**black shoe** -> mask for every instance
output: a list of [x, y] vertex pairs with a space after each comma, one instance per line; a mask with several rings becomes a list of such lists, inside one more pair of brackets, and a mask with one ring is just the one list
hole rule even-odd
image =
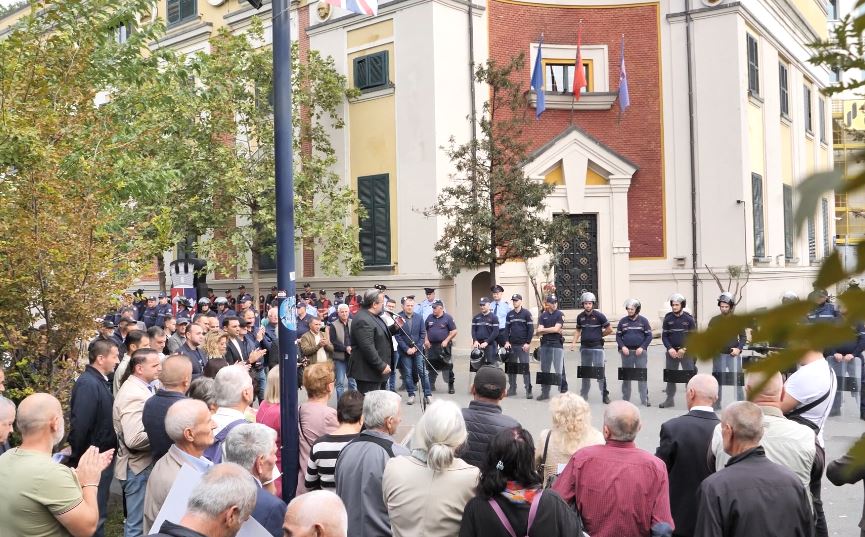
[[548, 393], [544, 393], [542, 392], [540, 396], [535, 399], [538, 401], [544, 401], [550, 399], [550, 397]]
[[431, 390], [432, 392], [436, 392], [437, 390], [435, 382], [432, 382], [431, 385]]
[[526, 399], [530, 399], [529, 400], [533, 399], [533, 396], [531, 388], [530, 388], [526, 390]]
[[664, 408], [673, 407], [675, 403], [673, 399], [668, 399], [663, 402], [659, 404], [659, 408]]
[[512, 397], [516, 396], [517, 394], [517, 389], [513, 386], [508, 389], [507, 396]]
[[455, 389], [453, 384], [450, 384], [448, 389], [448, 393], [451, 394], [455, 394]]
[[603, 403], [606, 404], [610, 404], [610, 400], [609, 396], [605, 394], [602, 399]]
[[832, 409], [830, 412], [829, 417], [834, 417], [839, 416], [841, 415], [841, 411], [840, 408], [838, 409]]
[[652, 406], [650, 402], [648, 400], [642, 403], [642, 405], [646, 407], [650, 407]]

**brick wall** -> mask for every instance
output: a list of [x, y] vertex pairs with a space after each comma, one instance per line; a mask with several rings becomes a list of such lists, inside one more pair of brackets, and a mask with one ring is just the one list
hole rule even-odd
[[[575, 45], [579, 22], [583, 18], [582, 43], [591, 45], [606, 44], [608, 48], [609, 91], [617, 91], [620, 71], [621, 38], [625, 34], [626, 61], [631, 105], [619, 122], [618, 104], [605, 111], [576, 111], [573, 119], [575, 124], [640, 167], [633, 178], [628, 196], [630, 257], [659, 257], [664, 255], [663, 216], [663, 172], [661, 100], [658, 30], [659, 13], [657, 5], [603, 8], [569, 8], [517, 5], [492, 1], [489, 5], [490, 57], [502, 63], [522, 52], [527, 60], [520, 80], [528, 90], [531, 74], [530, 43], [538, 41], [543, 31], [545, 44]], [[547, 142], [570, 125], [571, 110], [546, 110], [538, 122], [533, 119], [526, 130], [532, 151]]]

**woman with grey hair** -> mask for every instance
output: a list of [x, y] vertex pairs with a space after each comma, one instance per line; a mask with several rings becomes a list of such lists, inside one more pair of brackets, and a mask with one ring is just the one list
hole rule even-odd
[[479, 476], [479, 469], [456, 457], [456, 449], [465, 442], [467, 435], [465, 423], [460, 408], [453, 401], [436, 401], [428, 409], [416, 426], [412, 443], [412, 456], [401, 456], [391, 459], [386, 466], [382, 482], [384, 500], [387, 506], [394, 537], [403, 537], [411, 535], [421, 535], [428, 537], [458, 535], [464, 506], [473, 497]]

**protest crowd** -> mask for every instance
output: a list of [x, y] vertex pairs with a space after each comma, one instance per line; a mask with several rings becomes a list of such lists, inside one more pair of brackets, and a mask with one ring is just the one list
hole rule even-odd
[[[568, 390], [564, 353], [567, 342], [565, 320], [551, 292], [535, 319], [518, 293], [506, 298], [498, 284], [480, 301], [471, 325], [471, 374], [453, 368], [453, 342], [459, 329], [432, 287], [421, 301], [413, 295], [391, 298], [382, 284], [362, 293], [314, 291], [307, 285], [297, 297], [297, 372], [304, 398], [298, 409], [299, 473], [286, 480], [281, 459], [279, 348], [276, 288], [256, 302], [242, 287], [237, 298], [212, 292], [196, 301], [163, 295], [144, 297], [99, 320], [98, 334], [88, 343], [88, 363], [75, 383], [67, 409], [52, 394], [34, 393], [16, 404], [0, 395], [0, 536], [104, 536], [109, 509], [123, 509], [124, 536], [227, 537], [236, 535], [345, 537], [420, 536], [498, 537], [829, 536], [820, 493], [823, 473], [836, 485], [865, 479], [865, 468], [848, 457], [826, 461], [823, 429], [842, 404], [841, 379], [856, 378], [853, 366], [865, 350], [865, 327], [852, 327], [850, 344], [805, 354], [797, 370], [786, 375], [745, 372], [734, 401], [722, 406], [721, 396], [728, 374], [741, 375], [745, 333], [719, 351], [712, 374], [698, 373], [686, 346], [689, 332], [697, 329], [682, 295], [674, 294], [661, 327], [666, 375], [685, 379], [668, 383], [660, 408], [676, 407], [677, 388], [683, 391], [685, 413], [663, 423], [655, 454], [636, 447], [642, 408], [652, 407], [645, 381], [648, 349], [654, 335], [637, 299], [625, 302], [625, 316], [613, 326], [590, 293], [583, 294], [570, 348], [579, 348], [580, 394]], [[502, 399], [519, 396], [540, 401], [552, 425], [535, 436], [501, 408]], [[612, 399], [605, 375], [603, 349], [614, 338], [624, 368], [644, 373], [621, 381], [621, 399]], [[813, 313], [803, 322], [845, 322], [825, 292], [815, 292]], [[472, 401], [463, 409], [450, 399], [456, 374], [469, 374]], [[588, 397], [594, 382], [604, 406], [601, 430], [593, 427]], [[410, 433], [398, 438], [405, 404], [425, 409]], [[730, 314], [736, 304], [726, 292], [718, 298], [719, 317]], [[113, 487], [121, 492], [122, 505], [109, 506]], [[541, 362], [534, 386], [528, 369], [534, 360]], [[632, 381], [637, 383], [639, 406], [630, 402]], [[10, 447], [13, 430], [21, 437]]]

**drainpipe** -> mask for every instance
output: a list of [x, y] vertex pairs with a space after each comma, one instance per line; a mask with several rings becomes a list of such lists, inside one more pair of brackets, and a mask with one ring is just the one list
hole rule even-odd
[[475, 189], [477, 157], [476, 142], [477, 138], [476, 115], [476, 91], [474, 83], [474, 70], [475, 66], [474, 57], [473, 15], [473, 4], [474, 0], [468, 0], [468, 40], [469, 62], [469, 81], [470, 103], [471, 136], [472, 148], [472, 167], [471, 171], [472, 187], [473, 193]]
[[692, 243], [692, 281], [693, 315], [697, 320], [698, 312], [698, 285], [697, 262], [698, 257], [697, 250], [697, 192], [696, 171], [695, 116], [693, 70], [692, 55], [692, 25], [690, 0], [685, 0], [686, 42], [688, 90], [689, 124], [690, 183], [691, 187], [691, 221]]

